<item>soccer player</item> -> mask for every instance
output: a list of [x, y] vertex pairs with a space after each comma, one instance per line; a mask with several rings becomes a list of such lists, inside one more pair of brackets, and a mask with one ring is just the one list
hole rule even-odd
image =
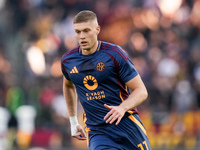
[[[65, 97], [68, 110], [71, 127], [71, 135], [79, 140], [83, 140], [87, 139], [89, 150], [101, 150], [105, 149], [114, 150], [151, 150], [146, 131], [139, 117], [136, 107], [146, 99], [148, 94], [146, 89], [139, 75], [129, 57], [121, 47], [117, 45], [98, 40], [98, 35], [100, 31], [100, 27], [98, 24], [97, 18], [95, 13], [91, 11], [86, 10], [78, 13], [74, 18], [73, 22], [76, 36], [79, 46], [65, 53], [62, 58], [61, 63], [62, 71], [64, 76], [63, 81], [63, 93]], [[85, 116], [85, 121], [86, 125], [85, 130], [79, 125], [77, 118], [77, 95], [84, 110]], [[129, 93], [129, 89], [133, 92]]]

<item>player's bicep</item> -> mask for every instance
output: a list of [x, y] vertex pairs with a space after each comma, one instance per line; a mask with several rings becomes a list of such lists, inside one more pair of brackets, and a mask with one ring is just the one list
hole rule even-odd
[[138, 88], [142, 89], [142, 90], [146, 91], [146, 88], [139, 74], [135, 76], [135, 77], [131, 79], [127, 82], [126, 81], [126, 85], [130, 88], [129, 89], [133, 91]]
[[74, 87], [74, 85], [72, 81], [65, 78], [67, 77], [63, 76], [63, 87]]

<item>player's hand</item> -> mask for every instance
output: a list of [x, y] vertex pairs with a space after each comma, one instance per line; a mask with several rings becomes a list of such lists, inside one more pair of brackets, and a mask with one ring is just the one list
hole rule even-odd
[[81, 125], [78, 124], [77, 126], [72, 126], [71, 129], [71, 133], [72, 137], [77, 138], [79, 140], [86, 140], [86, 134]]
[[110, 123], [111, 124], [115, 121], [117, 120], [116, 124], [117, 126], [120, 122], [125, 113], [125, 111], [122, 107], [118, 106], [110, 106], [106, 104], [104, 104], [104, 107], [108, 109], [110, 109], [110, 110], [106, 115], [104, 118], [105, 121], [106, 119], [106, 123]]

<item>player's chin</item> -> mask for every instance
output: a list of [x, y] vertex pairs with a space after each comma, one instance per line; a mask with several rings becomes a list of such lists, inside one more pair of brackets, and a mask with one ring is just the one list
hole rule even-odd
[[87, 51], [91, 49], [91, 48], [85, 46], [83, 47], [82, 48], [82, 49]]

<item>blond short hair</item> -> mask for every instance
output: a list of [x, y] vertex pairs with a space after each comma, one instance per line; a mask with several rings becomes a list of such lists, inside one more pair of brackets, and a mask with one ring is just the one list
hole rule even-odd
[[97, 22], [97, 17], [95, 13], [93, 11], [85, 10], [84, 11], [80, 11], [74, 18], [73, 22], [74, 24], [78, 23], [89, 22], [87, 21], [92, 21], [96, 20]]

